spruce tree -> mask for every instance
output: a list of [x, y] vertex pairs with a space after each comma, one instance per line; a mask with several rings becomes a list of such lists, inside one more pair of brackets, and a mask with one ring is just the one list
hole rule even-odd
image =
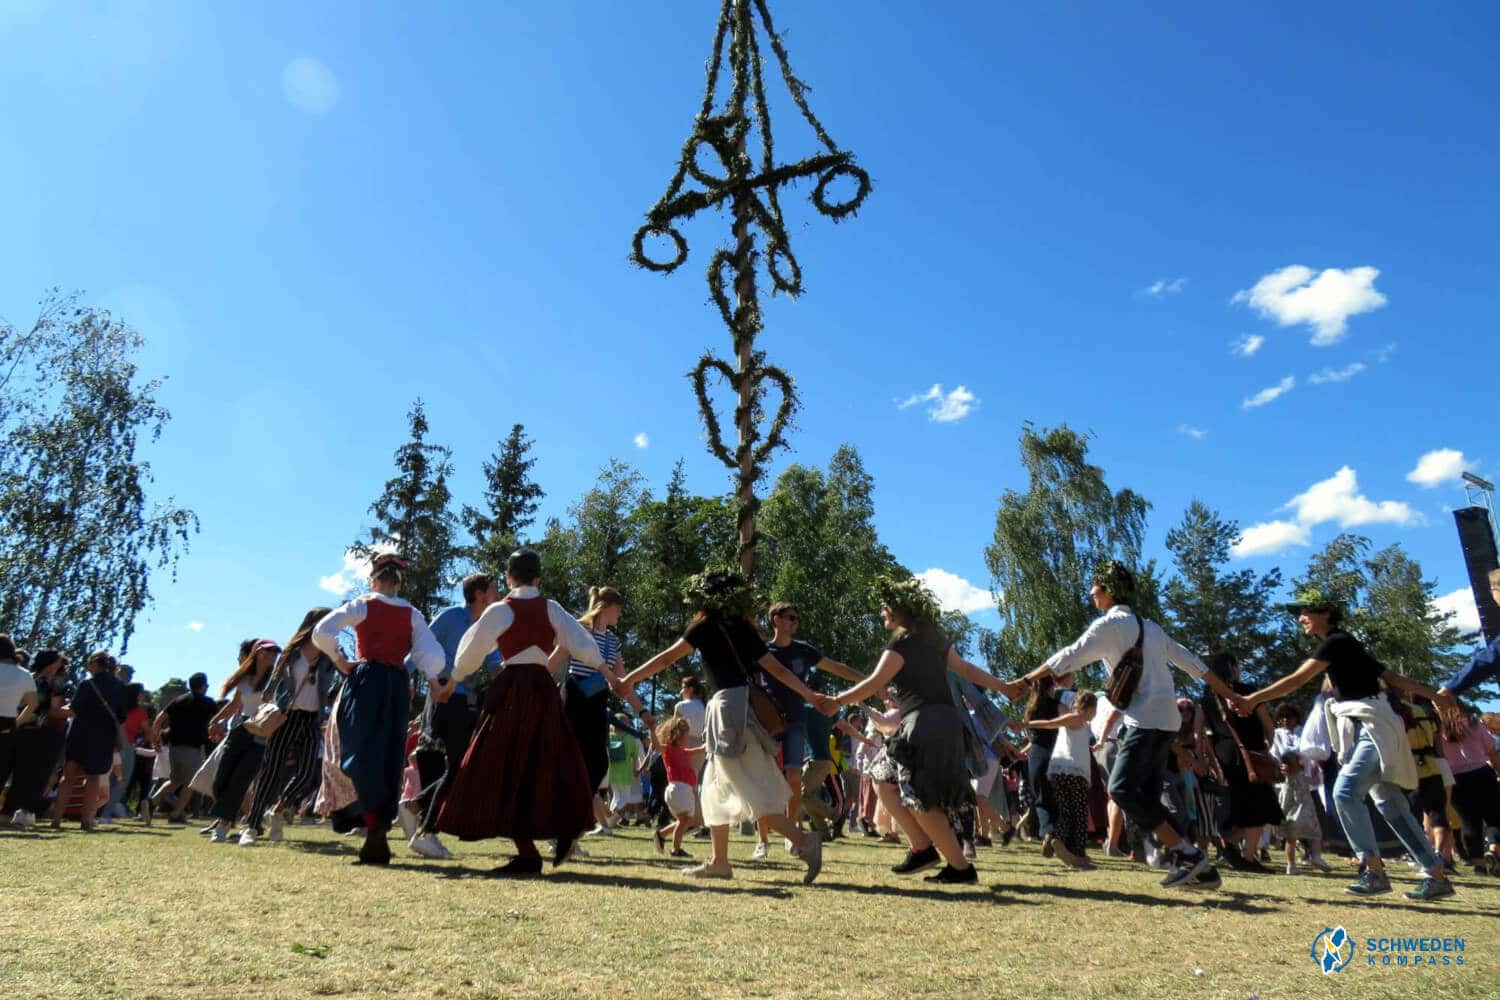
[[1279, 569], [1260, 576], [1249, 570], [1228, 571], [1232, 548], [1241, 535], [1237, 523], [1222, 518], [1216, 511], [1196, 499], [1190, 504], [1180, 524], [1169, 532], [1165, 540], [1176, 571], [1163, 590], [1163, 600], [1176, 638], [1201, 657], [1219, 651], [1231, 653], [1239, 661], [1247, 682], [1258, 683], [1283, 670], [1283, 616], [1275, 601], [1283, 586]]
[[532, 524], [544, 492], [531, 478], [530, 471], [537, 460], [531, 456], [532, 441], [526, 436], [523, 424], [516, 423], [495, 454], [483, 464], [487, 512], [465, 504], [462, 511], [462, 522], [475, 542], [468, 550], [468, 557], [484, 572], [502, 573], [507, 557], [521, 545], [523, 531]]
[[450, 509], [451, 497], [447, 478], [452, 475], [451, 450], [426, 440], [429, 428], [422, 402], [419, 398], [408, 413], [411, 438], [395, 451], [396, 475], [387, 481], [382, 492], [369, 509], [377, 524], [366, 532], [366, 538], [351, 545], [351, 550], [369, 559], [382, 552], [394, 552], [409, 562], [401, 594], [429, 618], [446, 602], [447, 593], [454, 581], [454, 568], [459, 552], [455, 539], [457, 520]]

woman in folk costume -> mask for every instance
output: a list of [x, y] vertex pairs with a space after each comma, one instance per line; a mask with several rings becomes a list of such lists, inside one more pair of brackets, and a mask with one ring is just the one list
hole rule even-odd
[[565, 646], [573, 660], [597, 669], [604, 664], [594, 637], [555, 602], [540, 595], [541, 559], [534, 551], [513, 552], [507, 563], [508, 596], [482, 613], [461, 640], [453, 672], [454, 683], [477, 671], [491, 651], [498, 647], [504, 665], [491, 685], [474, 734], [438, 818], [438, 829], [466, 841], [504, 836], [516, 842], [517, 856], [495, 872], [502, 876], [526, 877], [541, 873], [542, 860], [533, 842], [539, 838], [555, 839], [554, 866], [566, 859], [577, 837], [594, 824], [589, 774], [548, 666], [549, 656], [558, 645]]
[[[340, 749], [339, 766], [353, 782], [367, 833], [356, 864], [386, 865], [391, 856], [386, 834], [396, 815], [405, 760], [405, 742], [410, 710], [410, 681], [404, 664], [408, 657], [429, 680], [430, 696], [441, 703], [453, 689], [438, 679], [446, 664], [442, 649], [419, 611], [398, 596], [407, 562], [395, 556], [383, 555], [372, 563], [371, 592], [345, 604], [322, 618], [313, 629], [311, 640], [346, 678], [336, 717]], [[349, 627], [355, 632], [357, 663], [348, 662], [338, 644], [339, 633]]]

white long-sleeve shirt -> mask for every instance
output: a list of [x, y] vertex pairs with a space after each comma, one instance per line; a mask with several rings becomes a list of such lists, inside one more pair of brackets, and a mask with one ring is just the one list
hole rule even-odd
[[310, 639], [318, 649], [331, 656], [340, 656], [338, 636], [345, 628], [352, 628], [365, 620], [368, 602], [378, 601], [409, 610], [412, 622], [411, 647], [408, 661], [430, 680], [439, 676], [445, 667], [445, 654], [422, 614], [404, 599], [371, 593], [348, 602], [331, 612], [317, 623]]
[[[1179, 644], [1153, 622], [1143, 619], [1144, 639], [1142, 647], [1143, 670], [1139, 686], [1130, 706], [1114, 706], [1121, 710], [1126, 724], [1133, 727], [1176, 732], [1182, 724], [1176, 702], [1176, 692], [1168, 665], [1175, 666], [1194, 679], [1201, 679], [1208, 669], [1198, 657]], [[1118, 603], [1093, 622], [1077, 641], [1053, 654], [1044, 665], [1056, 675], [1061, 676], [1101, 660], [1111, 672], [1136, 641], [1139, 634], [1132, 610]]]
[[[478, 670], [488, 655], [495, 649], [499, 638], [515, 621], [513, 609], [503, 601], [487, 607], [460, 640], [452, 678], [458, 682]], [[548, 618], [559, 644], [566, 646], [572, 659], [597, 669], [604, 663], [598, 646], [590, 632], [555, 602], [547, 599]], [[508, 658], [505, 664], [547, 664], [551, 651], [533, 645]], [[516, 587], [509, 595], [519, 600], [541, 596], [537, 587]]]

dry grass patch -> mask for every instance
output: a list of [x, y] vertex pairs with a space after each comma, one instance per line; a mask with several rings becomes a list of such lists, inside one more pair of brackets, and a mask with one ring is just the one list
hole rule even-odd
[[[1370, 902], [1346, 896], [1341, 876], [1226, 875], [1224, 891], [1205, 894], [1164, 891], [1144, 867], [1103, 859], [1097, 873], [1071, 872], [1042, 859], [1032, 844], [980, 851], [981, 888], [936, 887], [888, 873], [900, 850], [856, 839], [827, 846], [824, 875], [813, 888], [800, 886], [801, 865], [775, 848], [770, 864], [739, 863], [732, 883], [694, 883], [654, 852], [645, 830], [586, 842], [593, 856], [526, 883], [491, 879], [487, 872], [508, 857], [500, 843], [456, 844], [454, 862], [427, 862], [398, 847], [398, 861], [385, 871], [352, 867], [353, 844], [321, 827], [291, 827], [287, 843], [246, 849], [208, 843], [190, 830], [125, 823], [99, 835], [0, 832], [0, 980], [7, 996], [64, 997], [515, 997], [918, 996], [1120, 998], [1442, 997], [1492, 1000], [1500, 985], [1500, 881], [1463, 876], [1455, 900], [1417, 905], [1394, 895]], [[1463, 968], [1368, 968], [1363, 939], [1377, 935], [1461, 936], [1467, 940]], [[1310, 942], [1323, 927], [1343, 924], [1360, 945], [1350, 969], [1325, 979], [1309, 957]], [[748, 858], [751, 841], [735, 837], [735, 858]], [[688, 841], [691, 853], [705, 855], [706, 843]]]

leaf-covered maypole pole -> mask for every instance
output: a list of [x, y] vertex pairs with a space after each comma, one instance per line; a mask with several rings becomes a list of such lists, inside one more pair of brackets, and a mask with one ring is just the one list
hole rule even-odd
[[[706, 351], [690, 374], [711, 451], [736, 477], [740, 569], [748, 578], [753, 572], [757, 539], [755, 519], [759, 503], [754, 491], [774, 450], [787, 446], [785, 435], [798, 403], [792, 378], [781, 368], [767, 364], [754, 342], [762, 324], [755, 265], [762, 255], [774, 291], [796, 296], [802, 289], [801, 271], [790, 248], [777, 191], [789, 182], [817, 177], [811, 200], [820, 213], [837, 221], [854, 214], [870, 191], [870, 176], [853, 162], [853, 154], [838, 147], [808, 106], [805, 85], [792, 73], [784, 45], [776, 32], [765, 0], [723, 0], [708, 66], [708, 79], [702, 106], [665, 194], [646, 214], [647, 221], [634, 236], [632, 259], [638, 265], [664, 274], [686, 262], [689, 245], [675, 225], [709, 207], [731, 209], [733, 246], [716, 251], [709, 264], [707, 278], [711, 296], [732, 336], [735, 366]], [[825, 150], [795, 163], [777, 165], [763, 77], [762, 52], [754, 23], [758, 17], [791, 98]], [[737, 400], [734, 417], [737, 445], [731, 452], [707, 392], [710, 377], [716, 373], [728, 383]], [[648, 256], [646, 241], [655, 236], [672, 242], [672, 258], [658, 261]], [[721, 109], [716, 107], [726, 44], [732, 91]], [[767, 382], [779, 389], [782, 398], [764, 433], [766, 414], [763, 405]], [[829, 201], [829, 186], [843, 177], [855, 184], [854, 192], [844, 201]], [[726, 269], [733, 272], [734, 305], [725, 290]], [[718, 159], [718, 168], [704, 167], [704, 147]], [[751, 152], [751, 132], [759, 136], [758, 164]], [[688, 177], [704, 189], [689, 189]]]

